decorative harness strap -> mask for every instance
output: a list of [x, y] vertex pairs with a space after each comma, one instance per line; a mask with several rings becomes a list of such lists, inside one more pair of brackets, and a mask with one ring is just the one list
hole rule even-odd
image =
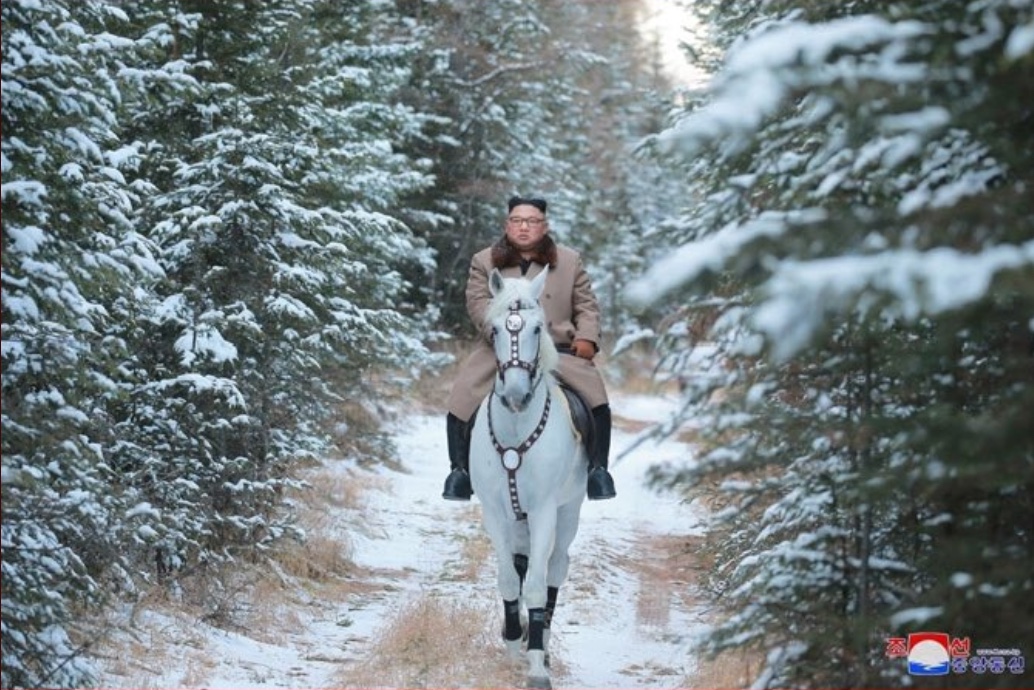
[[[507, 472], [510, 501], [516, 521], [527, 519], [527, 514], [521, 509], [516, 481], [516, 473], [523, 463], [523, 456], [529, 450], [542, 434], [548, 420], [551, 404], [551, 395], [547, 394], [545, 404], [538, 424], [531, 434], [517, 447], [503, 447], [496, 436], [492, 419], [492, 405], [490, 399], [488, 407], [488, 419], [490, 438], [504, 468]], [[519, 340], [518, 335], [525, 325], [524, 318], [520, 315], [521, 305], [520, 300], [516, 300], [509, 305], [509, 313], [504, 323], [510, 339], [510, 357], [507, 361], [497, 363], [500, 380], [507, 369], [515, 367], [527, 370], [532, 378], [533, 386], [538, 385], [538, 360], [531, 362], [521, 360], [519, 354]], [[492, 397], [496, 396], [493, 390]]]
[[[488, 407], [488, 420], [490, 437], [494, 447], [499, 456], [503, 467], [507, 473], [510, 500], [516, 521], [527, 519], [527, 514], [521, 509], [516, 481], [516, 473], [523, 463], [523, 456], [534, 444], [544, 431], [550, 412], [552, 396], [547, 394], [541, 417], [535, 429], [519, 446], [506, 448], [499, 441], [495, 433], [492, 418], [492, 405], [490, 400]], [[492, 397], [496, 396], [493, 391]]]
[[537, 359], [533, 362], [521, 360], [519, 356], [519, 340], [518, 335], [525, 325], [524, 319], [519, 312], [522, 307], [520, 300], [514, 300], [508, 307], [509, 313], [505, 321], [505, 327], [509, 334], [510, 344], [510, 358], [504, 362], [497, 362], [498, 374], [501, 380], [507, 369], [515, 367], [528, 371], [534, 381], [538, 377]]

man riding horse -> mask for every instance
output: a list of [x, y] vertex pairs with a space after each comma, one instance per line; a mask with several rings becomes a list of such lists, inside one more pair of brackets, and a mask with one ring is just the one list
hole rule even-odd
[[492, 297], [489, 287], [489, 275], [495, 267], [506, 277], [535, 277], [548, 266], [550, 270], [540, 302], [547, 317], [550, 334], [561, 355], [557, 373], [560, 380], [576, 391], [590, 409], [595, 427], [587, 484], [587, 497], [591, 500], [614, 498], [616, 491], [608, 467], [611, 427], [611, 413], [606, 390], [600, 373], [593, 362], [601, 339], [599, 305], [578, 252], [555, 242], [549, 234], [546, 200], [515, 196], [509, 200], [504, 234], [495, 244], [476, 253], [471, 262], [466, 290], [467, 309], [480, 334], [474, 350], [465, 362], [448, 398], [447, 435], [451, 472], [445, 482], [443, 497], [450, 500], [469, 500], [472, 494], [469, 472], [469, 453], [472, 418], [491, 389], [496, 370], [496, 359], [490, 344], [492, 335], [486, 328], [485, 314]]

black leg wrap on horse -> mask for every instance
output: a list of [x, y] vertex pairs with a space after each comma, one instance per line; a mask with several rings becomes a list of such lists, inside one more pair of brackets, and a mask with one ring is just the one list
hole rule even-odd
[[558, 587], [547, 587], [547, 600], [545, 608], [545, 616], [544, 625], [545, 629], [550, 629], [553, 616], [557, 601], [558, 591]]
[[545, 608], [532, 608], [528, 610], [529, 620], [528, 650], [544, 650]]
[[519, 639], [523, 636], [523, 632], [520, 621], [520, 608], [518, 600], [508, 601], [504, 600], [504, 639], [511, 641]]

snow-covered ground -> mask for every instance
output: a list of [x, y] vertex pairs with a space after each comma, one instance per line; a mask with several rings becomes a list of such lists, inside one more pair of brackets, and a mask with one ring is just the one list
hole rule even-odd
[[[186, 640], [182, 652], [154, 649], [154, 665], [129, 674], [109, 657], [100, 681], [103, 687], [341, 687], [349, 684], [349, 666], [364, 662], [386, 625], [404, 608], [429, 595], [497, 611], [501, 608], [495, 588], [495, 565], [490, 550], [482, 549], [483, 561], [471, 569], [464, 545], [482, 538], [476, 499], [469, 504], [444, 501], [439, 496], [447, 467], [443, 415], [400, 418], [392, 423], [401, 468], [375, 468], [363, 492], [362, 529], [348, 531], [352, 560], [381, 582], [379, 587], [359, 589], [344, 602], [327, 603], [299, 592], [297, 609], [279, 608], [286, 633], [277, 637], [251, 635], [247, 630], [231, 632], [199, 622], [175, 638]], [[702, 534], [703, 509], [647, 488], [643, 477], [654, 462], [685, 461], [691, 449], [676, 440], [635, 444], [635, 434], [615, 428], [612, 457], [633, 446], [633, 450], [611, 464], [619, 494], [615, 500], [584, 503], [579, 534], [572, 548], [571, 575], [561, 592], [553, 626], [554, 686], [593, 688], [684, 687], [695, 668], [689, 645], [706, 627], [702, 610], [691, 595], [689, 582], [665, 582], [660, 563], [683, 537]], [[648, 422], [662, 421], [674, 408], [675, 400], [656, 396], [618, 396], [611, 402], [615, 418]], [[122, 643], [146, 650], [149, 640], [157, 646], [154, 630], [185, 624], [145, 610], [121, 636]], [[386, 671], [376, 684], [386, 687], [399, 687], [398, 677]], [[504, 655], [501, 638], [496, 649], [476, 649], [479, 655]], [[340, 462], [341, 470], [354, 480], [355, 467]], [[411, 679], [400, 684], [414, 686], [420, 683]]]

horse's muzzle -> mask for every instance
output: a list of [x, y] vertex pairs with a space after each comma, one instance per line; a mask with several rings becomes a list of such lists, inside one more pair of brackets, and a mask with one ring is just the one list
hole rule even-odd
[[512, 412], [516, 413], [523, 412], [528, 406], [533, 398], [533, 390], [518, 398], [515, 399], [501, 394], [500, 399], [504, 406]]

